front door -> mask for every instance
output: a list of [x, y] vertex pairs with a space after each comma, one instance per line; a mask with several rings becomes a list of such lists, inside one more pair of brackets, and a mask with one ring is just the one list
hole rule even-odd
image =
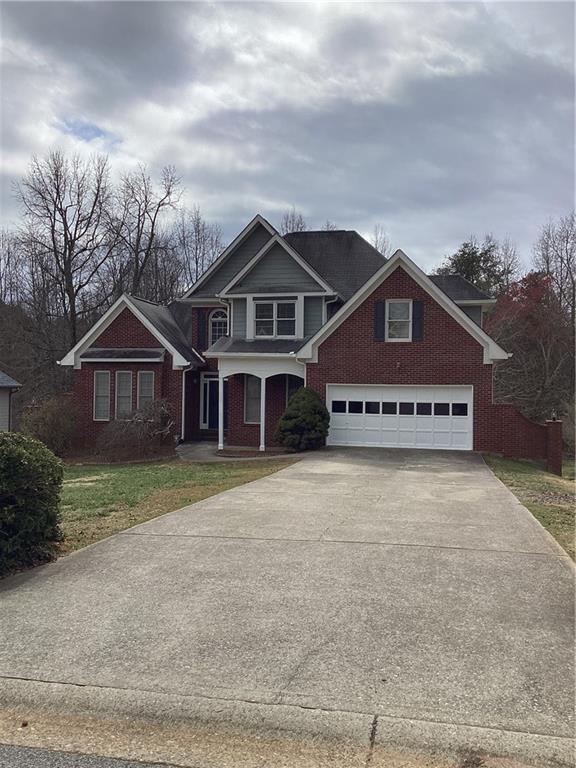
[[[218, 376], [213, 374], [203, 374], [201, 385], [201, 402], [200, 425], [201, 429], [218, 430], [218, 402], [219, 398], [218, 393], [219, 389], [218, 384]], [[224, 425], [226, 428], [227, 416], [227, 381], [224, 381]]]

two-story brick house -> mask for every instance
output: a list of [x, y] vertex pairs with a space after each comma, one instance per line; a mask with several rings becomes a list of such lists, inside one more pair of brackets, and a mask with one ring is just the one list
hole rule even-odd
[[263, 218], [257, 215], [182, 298], [165, 307], [124, 294], [60, 362], [75, 367], [75, 397], [82, 416], [81, 433], [88, 444], [110, 419], [123, 418], [151, 398], [169, 399], [183, 440], [196, 440], [207, 434], [217, 436], [218, 445], [248, 445], [264, 449], [272, 444], [274, 430], [292, 392], [304, 384], [318, 390], [332, 416], [328, 443], [334, 445], [491, 450], [513, 455], [547, 457], [550, 430], [527, 421], [510, 406], [492, 403], [492, 364], [509, 356], [483, 329], [483, 314], [495, 301], [459, 276], [428, 276], [400, 250], [387, 260], [354, 231], [297, 232], [282, 236]]

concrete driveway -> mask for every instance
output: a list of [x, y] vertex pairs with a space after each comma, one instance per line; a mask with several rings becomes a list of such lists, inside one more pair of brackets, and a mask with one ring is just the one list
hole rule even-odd
[[50, 565], [0, 582], [1, 627], [0, 632], [0, 705], [21, 702], [99, 700], [95, 708], [121, 710], [123, 701], [153, 717], [178, 697], [180, 712], [242, 718], [251, 702], [261, 717], [308, 718], [311, 733], [325, 716], [335, 734], [362, 732], [371, 749], [381, 743], [474, 745], [543, 759], [567, 756], [573, 729], [573, 569], [557, 545], [474, 453], [356, 449], [327, 449], [285, 470], [136, 527]]

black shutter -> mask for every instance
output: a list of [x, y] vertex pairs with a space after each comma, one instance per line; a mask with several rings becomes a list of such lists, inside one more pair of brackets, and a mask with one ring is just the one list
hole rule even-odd
[[206, 311], [203, 309], [198, 309], [198, 341], [199, 351], [202, 352], [206, 350], [207, 346], [207, 322]]
[[386, 305], [385, 301], [381, 300], [374, 303], [374, 331], [375, 339], [385, 341], [385, 317]]
[[424, 337], [424, 302], [419, 300], [414, 300], [412, 307], [412, 341], [422, 341]]

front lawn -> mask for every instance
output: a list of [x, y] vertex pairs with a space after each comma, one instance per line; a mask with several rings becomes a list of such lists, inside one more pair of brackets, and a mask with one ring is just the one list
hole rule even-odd
[[66, 468], [61, 498], [61, 526], [64, 536], [60, 549], [63, 554], [80, 548], [125, 529], [234, 487], [268, 475], [297, 461], [292, 458], [254, 462], [228, 462], [199, 464], [173, 461], [144, 464], [89, 466], [70, 466]]
[[562, 478], [545, 471], [539, 463], [523, 460], [515, 460], [492, 455], [485, 455], [484, 457], [488, 465], [496, 475], [530, 511], [574, 560], [575, 556], [575, 507], [574, 484], [574, 462], [565, 462]]

